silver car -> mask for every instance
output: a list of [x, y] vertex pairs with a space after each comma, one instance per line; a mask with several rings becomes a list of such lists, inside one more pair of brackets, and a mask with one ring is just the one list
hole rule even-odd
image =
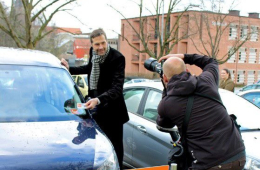
[[[134, 168], [149, 167], [155, 166], [167, 165], [168, 157], [168, 153], [171, 148], [171, 139], [169, 134], [158, 131], [156, 127], [157, 107], [161, 99], [163, 87], [161, 82], [151, 82], [147, 83], [140, 83], [125, 85], [124, 88], [124, 96], [130, 119], [124, 126], [124, 148], [125, 152], [124, 157], [124, 165]], [[260, 116], [260, 109], [254, 105], [231, 92], [220, 89], [219, 91], [223, 102], [227, 109], [229, 114], [236, 114], [238, 123], [241, 125], [242, 136], [245, 143], [246, 149], [247, 162], [244, 169], [248, 169], [260, 170], [260, 122], [259, 124]]]

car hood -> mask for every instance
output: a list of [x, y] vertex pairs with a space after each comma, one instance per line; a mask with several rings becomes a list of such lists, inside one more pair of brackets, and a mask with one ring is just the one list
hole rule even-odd
[[245, 132], [242, 131], [242, 138], [243, 138], [246, 149], [246, 155], [256, 159], [259, 160], [260, 160], [260, 130], [257, 131]]
[[40, 122], [30, 122], [8, 123], [0, 123], [0, 169], [86, 169], [93, 169], [95, 162], [102, 162], [111, 154], [112, 150], [111, 143], [102, 133], [99, 129], [94, 120], [88, 118], [88, 122], [82, 121], [79, 122], [75, 121]]

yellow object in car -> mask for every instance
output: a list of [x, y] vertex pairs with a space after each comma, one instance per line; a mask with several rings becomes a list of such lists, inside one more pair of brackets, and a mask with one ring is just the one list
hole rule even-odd
[[88, 75], [86, 74], [82, 75], [72, 75], [72, 77], [77, 85], [82, 94], [84, 98], [87, 96], [88, 92]]

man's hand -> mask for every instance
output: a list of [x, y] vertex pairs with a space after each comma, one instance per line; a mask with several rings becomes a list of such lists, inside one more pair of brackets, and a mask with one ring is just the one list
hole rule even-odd
[[69, 71], [69, 65], [67, 61], [63, 58], [61, 60], [61, 64], [64, 65]]
[[85, 105], [87, 109], [94, 109], [95, 107], [98, 103], [98, 99], [96, 98], [89, 100]]
[[162, 57], [157, 61], [160, 62], [163, 60], [166, 60], [171, 57], [177, 57], [182, 59], [183, 61], [184, 57], [184, 54], [169, 54], [167, 55]]

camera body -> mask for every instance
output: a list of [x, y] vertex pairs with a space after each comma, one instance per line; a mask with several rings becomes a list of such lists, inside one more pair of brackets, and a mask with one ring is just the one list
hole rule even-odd
[[150, 71], [158, 73], [162, 79], [163, 73], [162, 67], [164, 62], [164, 61], [163, 59], [161, 63], [157, 63], [159, 62], [155, 59], [151, 57], [152, 58], [150, 58], [146, 60], [145, 59], [144, 66], [145, 68]]

